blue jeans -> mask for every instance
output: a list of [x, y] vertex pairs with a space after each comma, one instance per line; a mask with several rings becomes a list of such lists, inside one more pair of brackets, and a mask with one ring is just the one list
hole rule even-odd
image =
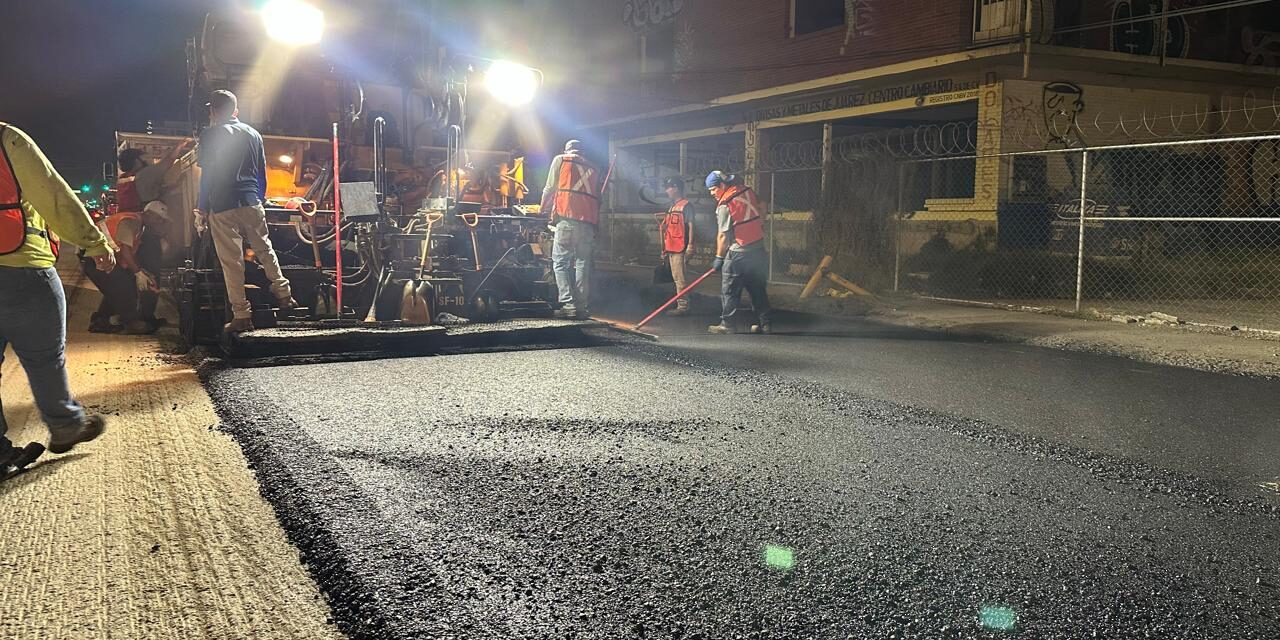
[[741, 321], [740, 297], [744, 289], [749, 293], [759, 324], [769, 324], [771, 313], [767, 292], [768, 270], [768, 256], [764, 250], [731, 251], [727, 253], [722, 273], [722, 323], [731, 326], [747, 324]]
[[595, 225], [570, 219], [560, 219], [555, 226], [555, 234], [552, 252], [553, 267], [560, 301], [566, 311], [585, 315], [589, 309], [589, 286], [592, 270], [592, 258], [596, 230]]
[[[6, 346], [11, 345], [27, 374], [36, 406], [51, 432], [77, 427], [84, 417], [83, 407], [71, 397], [65, 365], [66, 304], [62, 284], [55, 269], [0, 267], [0, 365], [3, 361]], [[0, 449], [9, 444], [6, 434], [7, 426], [0, 405]]]

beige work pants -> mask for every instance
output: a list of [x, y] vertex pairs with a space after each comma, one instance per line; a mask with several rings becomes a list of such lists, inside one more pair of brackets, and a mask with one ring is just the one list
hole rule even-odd
[[[678, 293], [686, 287], [687, 283], [685, 275], [685, 268], [686, 254], [680, 253], [672, 253], [668, 255], [669, 264], [673, 278], [676, 291]], [[676, 304], [677, 309], [685, 310], [689, 308], [688, 295], [679, 299]]]
[[235, 318], [251, 318], [251, 308], [245, 292], [244, 243], [249, 242], [271, 283], [271, 291], [276, 298], [291, 297], [290, 283], [284, 278], [276, 255], [270, 241], [263, 207], [259, 204], [208, 214], [208, 224], [223, 273], [228, 299]]

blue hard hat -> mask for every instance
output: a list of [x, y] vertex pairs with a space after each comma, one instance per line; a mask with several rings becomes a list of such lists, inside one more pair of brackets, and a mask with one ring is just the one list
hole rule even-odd
[[709, 189], [722, 184], [728, 184], [732, 182], [732, 176], [727, 175], [721, 171], [717, 170], [708, 174], [705, 181], [705, 186]]

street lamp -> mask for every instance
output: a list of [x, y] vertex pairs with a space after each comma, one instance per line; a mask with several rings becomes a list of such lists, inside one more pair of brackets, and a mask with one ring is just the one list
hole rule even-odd
[[522, 106], [531, 102], [540, 84], [539, 72], [529, 67], [505, 60], [496, 60], [491, 63], [484, 76], [484, 86], [491, 96], [509, 106]]
[[299, 46], [314, 44], [320, 41], [325, 26], [324, 13], [320, 9], [304, 0], [269, 0], [260, 12], [267, 35], [274, 40], [290, 45]]

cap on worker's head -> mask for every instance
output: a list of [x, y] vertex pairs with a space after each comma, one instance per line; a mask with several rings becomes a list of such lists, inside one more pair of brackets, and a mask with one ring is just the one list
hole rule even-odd
[[216, 90], [210, 94], [209, 100], [205, 105], [220, 113], [230, 111], [234, 111], [238, 105], [238, 100], [235, 94], [228, 90]]
[[721, 185], [732, 185], [735, 181], [736, 177], [718, 170], [709, 173], [705, 181], [705, 186], [709, 189]]
[[565, 153], [576, 152], [582, 153], [582, 141], [575, 139], [571, 139], [565, 143], [564, 150]]
[[684, 188], [683, 180], [678, 177], [670, 177], [663, 181], [663, 189], [675, 189], [680, 192], [683, 192]]
[[135, 148], [126, 148], [118, 154], [119, 167], [121, 172], [127, 172], [132, 170], [134, 166], [141, 158], [145, 153], [143, 150]]

